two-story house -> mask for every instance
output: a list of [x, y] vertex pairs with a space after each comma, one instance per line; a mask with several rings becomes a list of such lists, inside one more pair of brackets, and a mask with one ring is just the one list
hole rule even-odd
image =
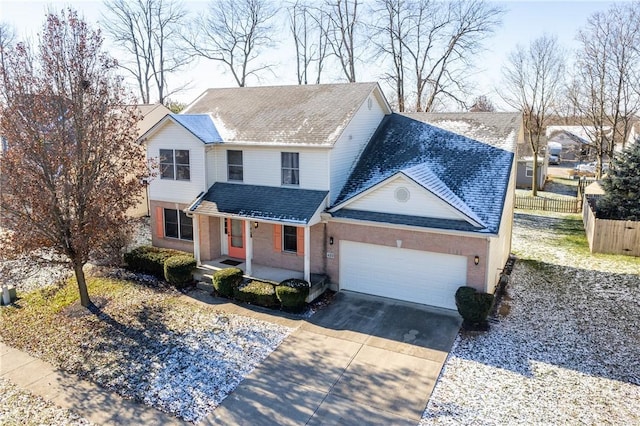
[[[426, 123], [428, 115], [418, 119], [393, 113], [377, 83], [209, 89], [179, 114], [168, 115], [143, 135], [149, 157], [158, 160], [159, 173], [149, 186], [154, 245], [193, 252], [199, 263], [230, 257], [238, 261], [249, 276], [257, 264], [294, 271], [309, 281], [311, 273], [326, 274], [336, 289], [356, 291], [449, 308], [454, 308], [453, 293], [461, 284], [492, 292], [509, 253], [513, 207], [513, 151], [518, 124], [518, 114], [502, 115], [493, 127], [475, 119], [452, 120], [454, 130], [466, 125], [466, 132], [455, 133]], [[467, 138], [470, 128], [491, 137]]]

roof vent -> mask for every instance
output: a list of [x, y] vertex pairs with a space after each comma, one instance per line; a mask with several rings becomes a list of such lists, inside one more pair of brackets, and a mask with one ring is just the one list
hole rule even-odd
[[368, 109], [370, 110], [372, 109], [373, 101], [371, 98], [372, 97], [369, 97], [367, 103]]
[[400, 187], [395, 190], [395, 199], [400, 202], [407, 202], [410, 198], [410, 193], [408, 189], [404, 187]]

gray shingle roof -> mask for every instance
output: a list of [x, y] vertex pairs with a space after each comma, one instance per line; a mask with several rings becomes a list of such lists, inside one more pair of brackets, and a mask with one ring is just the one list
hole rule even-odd
[[475, 227], [467, 221], [424, 217], [366, 211], [343, 209], [332, 213], [332, 217], [352, 219], [374, 222], [387, 223], [441, 229], [464, 231], [477, 231], [481, 229]]
[[418, 112], [416, 113], [401, 113], [405, 116], [467, 137], [478, 141], [483, 142], [515, 152], [512, 143], [512, 137], [517, 139], [521, 124], [521, 116], [519, 113], [507, 112], [475, 112], [453, 113], [430, 113]]
[[352, 83], [342, 84], [303, 85], [209, 89], [184, 110], [184, 114], [210, 114], [215, 126], [225, 142], [255, 142], [284, 144], [288, 143], [332, 146], [358, 109], [377, 86], [377, 83]]
[[196, 136], [203, 142], [207, 144], [219, 142], [222, 142], [222, 139], [214, 124], [209, 116], [205, 114], [169, 114], [172, 118]]
[[[517, 121], [510, 130], [497, 128], [482, 142], [399, 114], [393, 114], [386, 117], [367, 146], [336, 201], [335, 205], [341, 204], [400, 171], [408, 175], [419, 169], [423, 175], [426, 168], [447, 187], [434, 192], [442, 198], [448, 190], [458, 198], [459, 202], [452, 197], [443, 199], [462, 212], [467, 208], [473, 212], [485, 227], [482, 232], [497, 233], [499, 227], [513, 160], [517, 129]], [[477, 124], [475, 130], [465, 121], [467, 135], [488, 131], [483, 124]], [[435, 180], [431, 186], [421, 183], [427, 189], [432, 191], [439, 186]]]
[[190, 210], [198, 214], [217, 215], [222, 214], [235, 215], [258, 220], [269, 220], [307, 225], [313, 216], [323, 203], [329, 191], [306, 190], [293, 188], [273, 187], [216, 182], [201, 199], [193, 204]]

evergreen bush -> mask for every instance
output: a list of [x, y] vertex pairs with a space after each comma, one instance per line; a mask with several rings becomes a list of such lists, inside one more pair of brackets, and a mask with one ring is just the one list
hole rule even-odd
[[215, 272], [213, 276], [213, 285], [217, 293], [221, 296], [231, 298], [234, 296], [234, 289], [240, 286], [243, 279], [243, 271], [238, 268], [225, 268]]
[[192, 255], [183, 255], [170, 256], [164, 263], [164, 274], [165, 280], [179, 288], [184, 288], [193, 281], [193, 271], [197, 264], [195, 259]]

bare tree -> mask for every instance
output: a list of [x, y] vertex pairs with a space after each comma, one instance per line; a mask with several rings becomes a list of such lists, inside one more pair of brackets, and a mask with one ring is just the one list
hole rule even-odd
[[522, 112], [525, 134], [533, 154], [532, 196], [536, 196], [538, 188], [538, 157], [543, 147], [541, 141], [547, 125], [547, 121], [554, 104], [561, 94], [565, 66], [564, 61], [564, 55], [558, 44], [556, 37], [545, 35], [532, 41], [528, 48], [518, 45], [508, 58], [507, 64], [503, 69], [503, 86], [504, 90], [500, 95], [510, 106]]
[[348, 82], [356, 82], [356, 76], [355, 63], [362, 49], [357, 44], [358, 42], [357, 33], [361, 25], [360, 17], [358, 14], [359, 0], [335, 0], [327, 2], [327, 15], [329, 22], [329, 26], [326, 33], [326, 39], [331, 48], [334, 55], [338, 60], [342, 70]]
[[116, 76], [116, 64], [102, 49], [102, 39], [99, 33], [91, 30], [71, 9], [58, 15], [49, 14], [40, 36], [38, 50], [22, 42], [9, 50], [0, 74], [11, 77], [0, 81], [0, 131], [7, 139], [9, 146], [2, 159], [3, 190], [0, 194], [4, 225], [14, 231], [1, 241], [3, 251], [28, 251], [44, 247], [48, 247], [69, 260], [75, 273], [82, 305], [88, 307], [90, 303], [83, 267], [92, 254], [110, 244], [126, 225], [126, 210], [139, 202], [142, 194], [140, 180], [147, 172], [144, 148], [136, 142], [138, 113], [122, 106], [132, 103], [134, 97], [125, 95], [121, 79]]
[[3, 66], [5, 63], [5, 58], [6, 52], [12, 48], [14, 44], [15, 40], [15, 32], [12, 26], [5, 22], [0, 22], [0, 66]]
[[186, 40], [190, 47], [192, 54], [223, 63], [230, 71], [239, 87], [244, 87], [249, 76], [259, 77], [260, 73], [271, 68], [273, 64], [269, 64], [259, 61], [263, 49], [273, 44], [274, 29], [272, 22], [278, 10], [270, 0], [213, 0], [210, 5], [207, 15], [198, 21], [195, 30]]
[[315, 68], [315, 76], [314, 80], [316, 84], [320, 83], [322, 73], [326, 58], [328, 54], [328, 42], [326, 36], [328, 29], [328, 18], [322, 8], [318, 8], [311, 6], [303, 1], [297, 0], [289, 9], [289, 21], [291, 33], [294, 41], [296, 58], [296, 71], [298, 84], [307, 84], [311, 80], [310, 74]]
[[398, 110], [401, 112], [405, 111], [405, 78], [404, 49], [403, 40], [408, 39], [407, 31], [410, 26], [408, 23], [410, 16], [403, 0], [378, 0], [376, 4], [377, 9], [373, 12], [376, 17], [376, 22], [372, 25], [373, 29], [373, 36], [371, 40], [377, 47], [377, 55], [391, 59], [392, 65], [391, 71], [383, 74], [383, 78], [393, 86]]
[[113, 40], [127, 52], [130, 60], [119, 65], [135, 77], [142, 102], [150, 104], [153, 92], [157, 93], [157, 102], [164, 103], [166, 98], [185, 88], [179, 87], [169, 91], [167, 80], [169, 75], [182, 69], [189, 61], [189, 57], [179, 45], [186, 12], [179, 1], [169, 0], [106, 0], [105, 3], [108, 13], [104, 18], [106, 30]]
[[[415, 97], [415, 111], [432, 111], [438, 102], [443, 103], [449, 99], [460, 105], [465, 105], [463, 99], [468, 93], [465, 84], [470, 74], [473, 56], [481, 50], [483, 41], [495, 30], [505, 10], [497, 6], [493, 6], [483, 0], [456, 0], [445, 2], [430, 0], [378, 0], [376, 14], [378, 18], [377, 31], [385, 34], [387, 41], [378, 47], [381, 53], [389, 58], [393, 64], [387, 78], [395, 83], [396, 96], [400, 98], [397, 104], [405, 106], [409, 96]], [[415, 90], [410, 94], [406, 93], [405, 84], [413, 84]]]
[[490, 99], [486, 95], [482, 95], [475, 98], [472, 105], [469, 109], [469, 112], [495, 112], [496, 108]]
[[611, 158], [617, 145], [623, 147], [631, 129], [631, 120], [640, 109], [640, 70], [638, 66], [640, 59], [640, 2], [623, 4], [614, 4], [607, 12], [598, 12], [590, 17], [585, 27], [579, 31], [577, 38], [581, 45], [577, 53], [575, 70], [569, 92], [569, 97], [591, 139], [591, 145], [597, 156], [596, 178], [600, 178], [602, 174], [602, 164], [605, 157]]

